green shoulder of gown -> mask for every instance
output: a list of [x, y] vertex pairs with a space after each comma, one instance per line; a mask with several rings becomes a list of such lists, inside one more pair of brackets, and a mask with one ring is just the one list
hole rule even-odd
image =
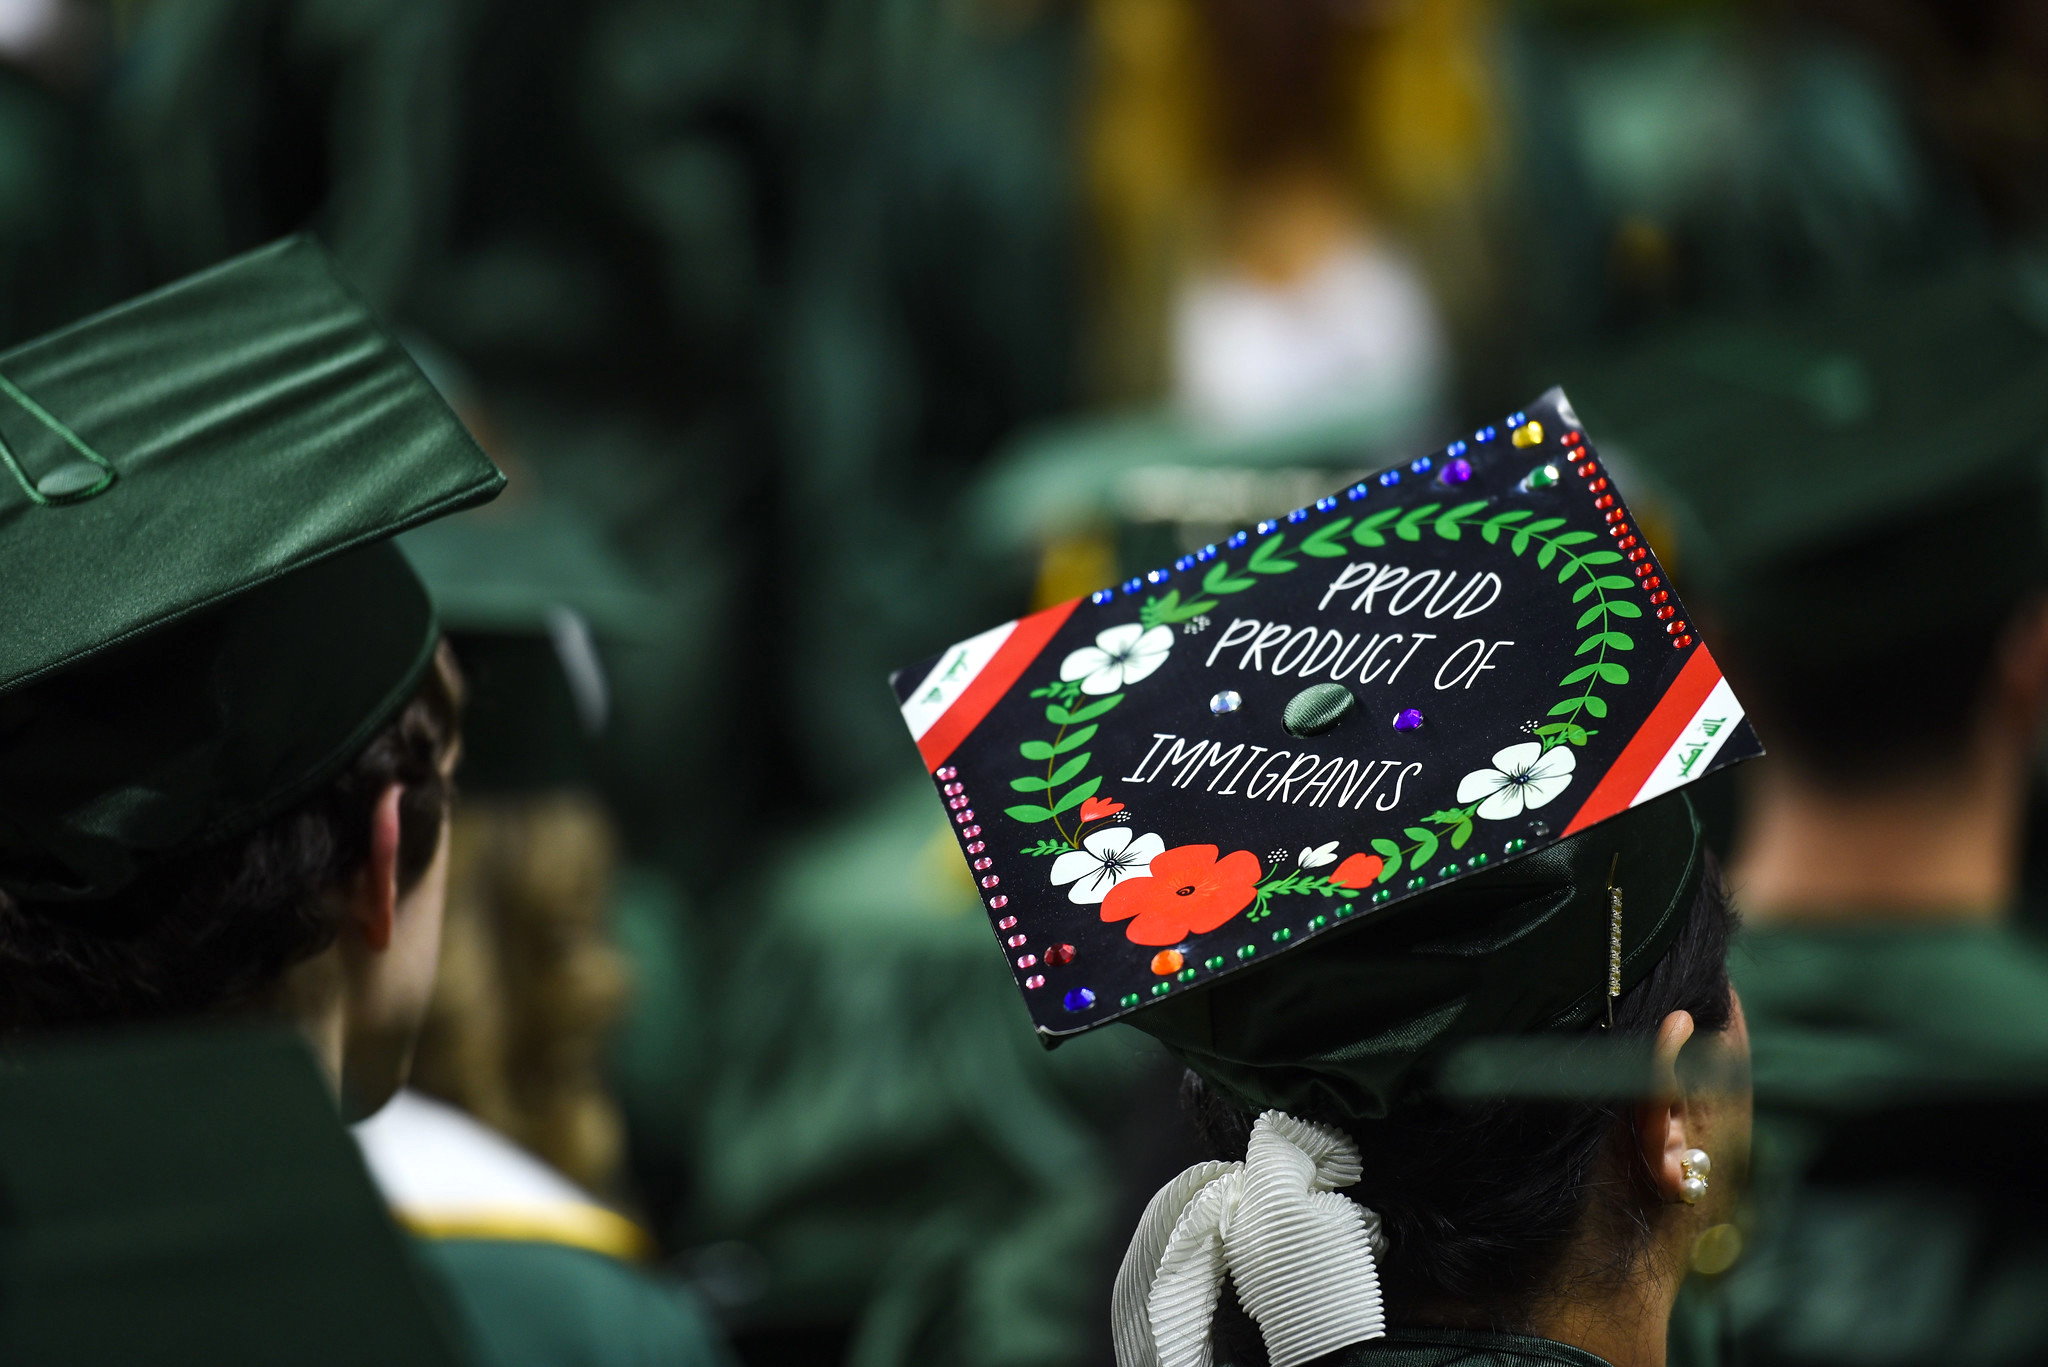
[[1607, 1367], [1605, 1360], [1575, 1347], [1545, 1339], [1474, 1331], [1413, 1329], [1392, 1331], [1385, 1337], [1350, 1346], [1316, 1360], [1308, 1367]]

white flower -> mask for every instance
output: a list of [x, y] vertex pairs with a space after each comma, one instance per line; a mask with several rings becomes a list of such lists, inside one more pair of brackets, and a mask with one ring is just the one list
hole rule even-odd
[[1302, 850], [1298, 858], [1299, 865], [1304, 868], [1313, 868], [1335, 862], [1338, 841], [1332, 841], [1323, 845]]
[[1106, 629], [1097, 636], [1095, 645], [1081, 647], [1067, 656], [1059, 671], [1062, 681], [1082, 680], [1081, 692], [1093, 695], [1108, 694], [1148, 676], [1162, 666], [1174, 642], [1171, 629], [1163, 625], [1146, 629], [1134, 622]]
[[1078, 904], [1100, 904], [1114, 884], [1126, 878], [1146, 875], [1152, 860], [1166, 848], [1159, 835], [1148, 833], [1134, 838], [1128, 827], [1105, 827], [1083, 839], [1082, 848], [1060, 855], [1053, 863], [1049, 877], [1054, 885], [1073, 884], [1068, 898]]
[[1510, 819], [1547, 803], [1569, 786], [1576, 761], [1572, 749], [1559, 745], [1546, 751], [1540, 742], [1526, 742], [1507, 747], [1493, 756], [1493, 768], [1467, 773], [1456, 790], [1458, 803], [1479, 802], [1477, 815], [1492, 820]]

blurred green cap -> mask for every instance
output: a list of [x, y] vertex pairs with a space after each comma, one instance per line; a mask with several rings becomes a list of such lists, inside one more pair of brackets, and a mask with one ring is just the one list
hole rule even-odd
[[423, 586], [389, 539], [394, 533], [494, 497], [504, 480], [410, 359], [340, 280], [316, 243], [299, 237], [265, 247], [0, 355], [0, 574], [13, 589], [9, 629], [0, 639], [0, 889], [29, 900], [94, 900], [116, 894], [152, 865], [247, 831], [329, 780], [409, 698], [430, 663], [439, 628]]

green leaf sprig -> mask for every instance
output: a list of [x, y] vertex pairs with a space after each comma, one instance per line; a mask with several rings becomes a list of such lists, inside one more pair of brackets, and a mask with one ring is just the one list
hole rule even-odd
[[[1057, 728], [1051, 740], [1026, 740], [1018, 746], [1024, 759], [1045, 762], [1045, 771], [1010, 779], [1013, 791], [1040, 795], [1038, 802], [1013, 804], [1004, 810], [1011, 818], [1026, 823], [1052, 822], [1062, 842], [1057, 848], [1078, 848], [1081, 825], [1077, 820], [1070, 835], [1061, 816], [1093, 796], [1102, 784], [1102, 775], [1082, 779], [1093, 753], [1082, 749], [1098, 732], [1097, 720], [1122, 702], [1123, 693], [1111, 694], [1077, 707], [1079, 683], [1056, 683], [1032, 690], [1030, 696], [1055, 699], [1046, 705], [1046, 721]], [[1053, 852], [1035, 847], [1025, 853]]]

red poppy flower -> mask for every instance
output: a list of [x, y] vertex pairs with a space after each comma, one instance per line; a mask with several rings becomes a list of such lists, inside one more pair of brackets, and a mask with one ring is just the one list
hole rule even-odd
[[1329, 876], [1330, 883], [1335, 886], [1356, 889], [1362, 889], [1370, 886], [1383, 870], [1384, 862], [1380, 856], [1357, 853], [1346, 858]]
[[1112, 888], [1103, 901], [1101, 917], [1106, 922], [1130, 920], [1126, 936], [1137, 945], [1174, 946], [1190, 935], [1215, 930], [1253, 902], [1263, 865], [1253, 852], [1240, 850], [1220, 859], [1215, 845], [1188, 845], [1165, 850], [1150, 861], [1148, 877], [1127, 878]]
[[1102, 819], [1124, 810], [1124, 804], [1105, 798], [1091, 797], [1082, 803], [1079, 810], [1079, 820], [1085, 823]]

